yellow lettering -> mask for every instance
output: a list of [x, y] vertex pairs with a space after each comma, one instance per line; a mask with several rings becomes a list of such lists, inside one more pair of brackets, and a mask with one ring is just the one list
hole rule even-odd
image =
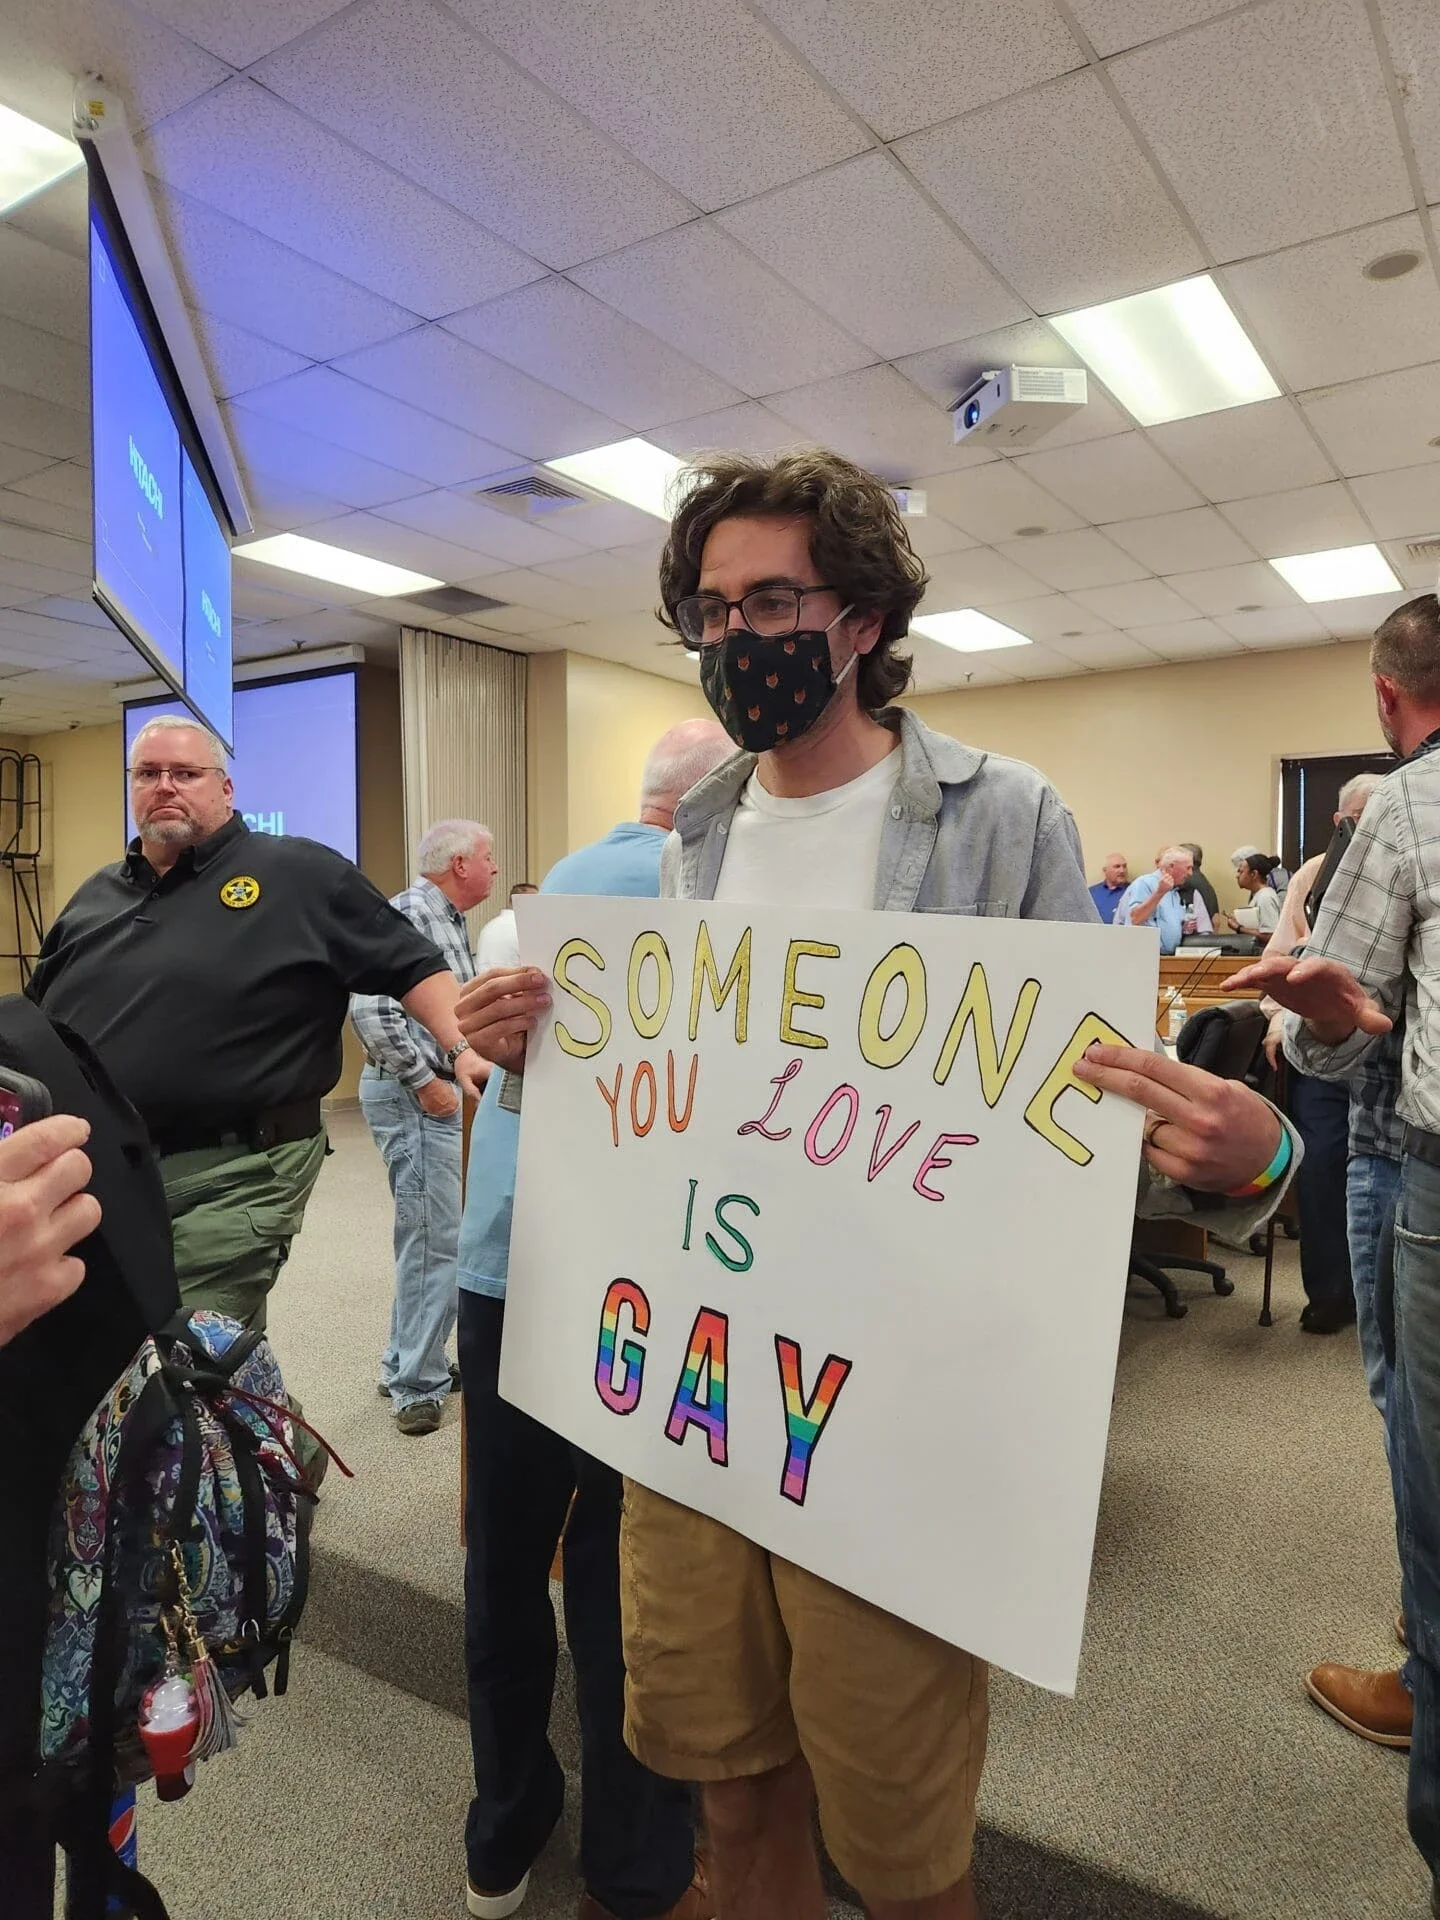
[[[667, 945], [659, 932], [648, 931], [638, 935], [631, 948], [627, 979], [627, 997], [630, 1019], [637, 1033], [646, 1040], [657, 1037], [666, 1022], [673, 997], [673, 969]], [[655, 1011], [646, 1014], [640, 999], [640, 975], [646, 961], [653, 961], [656, 969], [657, 998]]]
[[1063, 1093], [1072, 1088], [1093, 1102], [1100, 1100], [1102, 1090], [1077, 1080], [1072, 1068], [1090, 1045], [1097, 1041], [1127, 1046], [1129, 1042], [1097, 1014], [1090, 1013], [1082, 1020], [1053, 1068], [1026, 1108], [1024, 1117], [1027, 1124], [1078, 1166], [1088, 1165], [1094, 1152], [1060, 1126], [1054, 1116], [1054, 1110]]
[[1026, 1040], [1041, 990], [1039, 982], [1031, 978], [1022, 985], [1006, 1037], [1002, 1055], [997, 1050], [994, 1020], [988, 983], [982, 964], [973, 964], [964, 992], [936, 1062], [933, 1077], [937, 1085], [945, 1085], [952, 1070], [967, 1027], [973, 1023], [982, 1095], [988, 1107], [994, 1108], [1001, 1097]]
[[708, 926], [701, 920], [696, 940], [689, 1021], [689, 1037], [692, 1043], [697, 1040], [702, 992], [708, 990], [714, 1009], [719, 1013], [733, 990], [736, 994], [735, 1019], [736, 1044], [744, 1044], [748, 1035], [748, 1016], [751, 981], [752, 930], [748, 927], [741, 936], [723, 983], [720, 979]]
[[800, 990], [795, 982], [799, 959], [808, 956], [820, 959], [839, 959], [841, 950], [833, 944], [798, 940], [791, 940], [788, 946], [784, 972], [784, 983], [779, 1032], [781, 1040], [789, 1045], [823, 1049], [829, 1047], [826, 1039], [809, 1031], [794, 1027], [792, 1016], [796, 1008], [824, 1009], [824, 995], [812, 994]]
[[580, 987], [570, 979], [568, 969], [573, 960], [584, 957], [603, 973], [606, 963], [591, 942], [576, 938], [566, 943], [556, 956], [553, 973], [556, 984], [587, 1008], [597, 1020], [599, 1035], [592, 1041], [578, 1041], [565, 1025], [557, 1019], [554, 1026], [555, 1037], [562, 1050], [575, 1057], [588, 1058], [603, 1050], [611, 1036], [612, 1022], [608, 1006], [596, 995]]
[[[876, 965], [867, 982], [861, 1002], [859, 1025], [859, 1047], [867, 1063], [880, 1068], [891, 1068], [903, 1062], [920, 1037], [928, 1012], [926, 973], [922, 957], [912, 945], [900, 944], [891, 949]], [[905, 983], [905, 1000], [899, 1021], [888, 1036], [881, 1032], [881, 1021], [889, 989], [898, 978]]]

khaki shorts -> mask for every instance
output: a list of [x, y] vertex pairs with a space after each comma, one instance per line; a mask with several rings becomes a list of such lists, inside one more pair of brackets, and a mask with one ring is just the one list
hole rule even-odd
[[663, 1776], [717, 1782], [769, 1772], [803, 1754], [814, 1776], [825, 1843], [844, 1877], [867, 1899], [918, 1900], [948, 1889], [969, 1870], [988, 1719], [986, 1664], [753, 1544], [718, 1523], [627, 1480], [621, 1543], [621, 1597], [627, 1679], [625, 1738], [636, 1757]]

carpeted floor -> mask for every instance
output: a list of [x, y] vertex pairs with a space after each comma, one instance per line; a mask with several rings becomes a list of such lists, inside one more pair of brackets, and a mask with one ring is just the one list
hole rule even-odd
[[[1134, 1292], [1127, 1317], [1079, 1696], [1063, 1702], [997, 1673], [976, 1875], [988, 1920], [1421, 1920], [1428, 1887], [1403, 1827], [1405, 1756], [1370, 1747], [1329, 1722], [1301, 1694], [1301, 1676], [1318, 1658], [1393, 1663], [1397, 1576], [1378, 1423], [1366, 1400], [1354, 1340], [1301, 1337], [1294, 1250], [1284, 1252], [1274, 1329], [1258, 1328], [1259, 1262], [1232, 1257], [1233, 1298], [1189, 1287], [1190, 1317], [1170, 1323], [1148, 1290]], [[469, 1769], [461, 1669], [458, 1406], [434, 1437], [402, 1439], [373, 1387], [389, 1306], [389, 1202], [382, 1171], [358, 1115], [345, 1113], [334, 1124], [335, 1147], [271, 1314], [272, 1331], [293, 1390], [357, 1474], [352, 1484], [332, 1470], [317, 1518], [315, 1583], [287, 1698], [259, 1706], [241, 1751], [209, 1766], [187, 1801], [165, 1808], [141, 1801], [140, 1848], [178, 1920], [434, 1920], [463, 1915], [461, 1840]], [[525, 1920], [569, 1920], [576, 1898], [574, 1807], [536, 1872]], [[554, 1721], [557, 1750], [574, 1767], [575, 1719], [563, 1686]]]

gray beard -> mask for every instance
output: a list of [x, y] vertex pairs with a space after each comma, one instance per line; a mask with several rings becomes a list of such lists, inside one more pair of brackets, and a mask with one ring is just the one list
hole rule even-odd
[[181, 846], [197, 843], [207, 835], [197, 822], [186, 820], [167, 820], [146, 824], [141, 830], [142, 845], [147, 841], [166, 846]]

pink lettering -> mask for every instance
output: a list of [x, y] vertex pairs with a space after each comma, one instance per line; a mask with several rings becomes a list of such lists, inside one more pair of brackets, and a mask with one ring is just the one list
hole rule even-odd
[[943, 1201], [947, 1196], [926, 1184], [926, 1175], [933, 1171], [950, 1167], [953, 1161], [941, 1150], [950, 1145], [978, 1145], [978, 1136], [971, 1134], [942, 1133], [938, 1137], [919, 1169], [913, 1184], [914, 1190], [920, 1197], [936, 1202]]
[[[840, 1156], [848, 1146], [856, 1125], [860, 1108], [860, 1097], [856, 1088], [847, 1083], [836, 1089], [824, 1104], [812, 1123], [805, 1138], [805, 1151], [812, 1164], [828, 1165]], [[832, 1111], [843, 1101], [850, 1110], [837, 1144], [827, 1152], [821, 1152], [818, 1143], [821, 1130]]]
[[747, 1121], [736, 1130], [741, 1136], [757, 1132], [768, 1140], [781, 1141], [789, 1137], [791, 1128], [771, 1132], [766, 1124], [775, 1113], [787, 1085], [800, 1072], [803, 1062], [800, 1058], [789, 1063], [783, 1073], [773, 1078], [770, 1083], [777, 1089], [765, 1113], [760, 1119]]
[[920, 1121], [912, 1122], [895, 1144], [881, 1153], [881, 1145], [892, 1111], [890, 1105], [881, 1105], [876, 1109], [879, 1122], [871, 1155], [867, 1181], [872, 1183], [905, 1146], [918, 1129]]

